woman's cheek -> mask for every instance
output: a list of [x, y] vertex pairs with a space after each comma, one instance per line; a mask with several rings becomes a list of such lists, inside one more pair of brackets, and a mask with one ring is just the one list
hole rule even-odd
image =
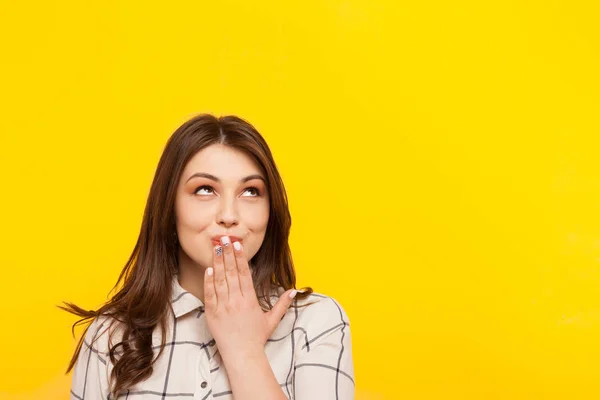
[[243, 222], [245, 222], [249, 229], [254, 230], [261, 230], [265, 229], [268, 223], [269, 213], [268, 203], [264, 204], [256, 205], [249, 206], [244, 209]]
[[201, 266], [205, 268], [212, 266], [213, 259], [212, 256], [212, 244], [207, 239], [206, 243], [199, 243], [196, 239], [191, 246], [192, 248], [188, 249], [186, 252], [190, 258]]

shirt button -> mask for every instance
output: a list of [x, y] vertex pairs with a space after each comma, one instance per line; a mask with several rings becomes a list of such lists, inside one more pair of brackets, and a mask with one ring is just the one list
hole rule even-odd
[[207, 387], [207, 382], [205, 381], [204, 380], [201, 384], [201, 388], [203, 388], [203, 389]]

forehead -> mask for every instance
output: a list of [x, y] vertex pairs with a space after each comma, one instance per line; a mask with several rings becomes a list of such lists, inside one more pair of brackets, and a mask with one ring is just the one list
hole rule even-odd
[[205, 172], [210, 173], [224, 180], [232, 179], [237, 180], [250, 174], [260, 174], [260, 169], [253, 159], [241, 151], [221, 144], [214, 144], [201, 150], [192, 157], [184, 169], [182, 178], [186, 179], [191, 175], [197, 172]]

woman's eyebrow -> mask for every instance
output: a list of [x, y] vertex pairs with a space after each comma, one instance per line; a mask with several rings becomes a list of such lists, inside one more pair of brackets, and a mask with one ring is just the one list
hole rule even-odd
[[[197, 172], [192, 175], [188, 178], [186, 182], [190, 180], [195, 177], [203, 177], [214, 181], [220, 183], [221, 181], [219, 178], [209, 173]], [[240, 179], [240, 183], [244, 183], [250, 180], [255, 179], [259, 179], [266, 183], [265, 179], [260, 175], [258, 174], [253, 174]]]

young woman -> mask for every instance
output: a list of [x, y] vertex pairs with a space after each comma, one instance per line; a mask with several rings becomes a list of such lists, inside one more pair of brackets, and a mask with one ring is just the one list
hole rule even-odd
[[235, 116], [216, 117], [202, 113], [178, 128], [167, 142], [152, 183], [137, 243], [113, 289], [119, 288], [111, 299], [97, 310], [88, 311], [68, 302], [64, 309], [82, 317], [75, 325], [91, 321], [79, 342], [67, 371], [73, 370], [71, 399], [85, 400], [102, 399], [215, 399], [224, 400], [289, 399], [306, 400], [327, 399], [344, 400], [354, 398], [354, 374], [348, 316], [338, 302], [309, 288], [301, 291], [294, 290], [296, 280], [288, 239], [291, 222], [284, 186], [267, 143], [251, 124]]

